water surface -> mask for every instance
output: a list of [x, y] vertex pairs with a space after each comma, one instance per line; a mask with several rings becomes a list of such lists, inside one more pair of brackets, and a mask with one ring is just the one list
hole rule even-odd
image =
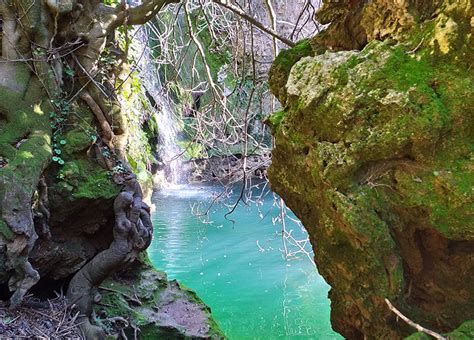
[[[213, 186], [187, 186], [159, 191], [152, 197], [157, 208], [152, 217], [155, 227], [155, 238], [149, 250], [150, 257], [156, 267], [195, 291], [212, 310], [213, 315], [229, 339], [272, 339], [276, 338], [341, 339], [331, 328], [329, 319], [330, 305], [327, 295], [329, 287], [317, 272], [312, 262], [305, 256], [285, 261], [282, 251], [281, 225], [272, 223], [280, 214], [280, 210], [274, 206], [273, 194], [267, 195], [258, 206], [254, 204], [247, 206], [241, 203], [230, 217], [235, 223], [223, 218], [227, 210], [222, 204], [213, 204], [209, 214], [211, 223], [204, 221], [191, 211], [191, 207], [196, 208], [196, 204], [207, 204], [220, 188]], [[295, 217], [291, 213], [286, 220], [286, 228], [298, 239], [303, 239], [304, 235], [299, 226], [290, 220]], [[238, 198], [238, 188], [231, 199]]]

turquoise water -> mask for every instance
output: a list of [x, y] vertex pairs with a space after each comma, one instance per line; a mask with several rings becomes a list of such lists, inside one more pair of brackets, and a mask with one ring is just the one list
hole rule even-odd
[[[214, 204], [209, 213], [209, 221], [205, 221], [191, 212], [201, 203], [203, 209], [220, 188], [209, 186], [204, 187], [188, 186], [162, 190], [152, 197], [157, 209], [152, 216], [155, 227], [155, 238], [149, 250], [151, 260], [157, 268], [166, 272], [170, 278], [176, 279], [195, 291], [212, 310], [213, 315], [229, 339], [272, 339], [277, 338], [294, 339], [298, 338], [315, 339], [342, 339], [331, 328], [329, 319], [330, 305], [327, 295], [329, 287], [317, 272], [312, 262], [305, 256], [285, 261], [282, 250], [281, 225], [271, 223], [280, 215], [280, 210], [274, 206], [273, 194], [269, 193], [258, 206], [254, 204], [247, 206], [241, 203], [231, 217], [235, 223], [223, 218], [227, 210], [221, 203]], [[290, 220], [295, 217], [291, 214], [285, 219], [287, 232], [291, 229], [296, 239], [305, 237], [298, 224]], [[232, 198], [238, 197], [237, 191]]]

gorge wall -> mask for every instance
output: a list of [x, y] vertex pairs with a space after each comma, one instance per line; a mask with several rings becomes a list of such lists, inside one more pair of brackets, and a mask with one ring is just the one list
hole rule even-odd
[[474, 19], [472, 2], [467, 0], [411, 1], [345, 1], [326, 1], [317, 15], [319, 22], [330, 25], [325, 31], [291, 49], [282, 51], [275, 61], [270, 72], [270, 87], [284, 108], [269, 118], [275, 139], [269, 176], [273, 188], [302, 221], [310, 235], [319, 271], [331, 286], [331, 319], [333, 328], [349, 339], [398, 339], [415, 332], [389, 310], [384, 300], [388, 299], [407, 316], [419, 324], [439, 332], [448, 332], [462, 325], [453, 335], [469, 338], [473, 333], [474, 303], [474, 256], [472, 148], [474, 115], [473, 36]]

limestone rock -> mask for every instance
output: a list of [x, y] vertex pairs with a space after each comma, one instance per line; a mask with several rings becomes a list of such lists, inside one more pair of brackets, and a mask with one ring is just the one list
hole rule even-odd
[[[352, 10], [340, 3], [327, 1], [320, 13], [330, 25], [326, 32], [312, 39], [312, 48], [327, 49], [295, 60], [287, 74], [281, 71], [278, 58], [272, 68], [271, 87], [285, 109], [270, 118], [276, 142], [269, 174], [272, 187], [304, 223], [309, 232], [319, 270], [331, 286], [331, 319], [334, 328], [349, 339], [398, 339], [414, 331], [395, 318], [383, 301], [386, 297], [414, 321], [440, 332], [452, 331], [464, 321], [474, 319], [474, 256], [472, 151], [469, 146], [473, 139], [474, 107], [472, 64], [474, 57], [470, 2], [438, 1], [349, 1]], [[285, 95], [276, 90], [285, 79]]]
[[132, 266], [130, 270], [121, 272], [104, 282], [99, 290], [102, 295], [101, 301], [95, 308], [95, 312], [98, 317], [96, 321], [103, 324], [103, 327], [113, 334], [115, 325], [108, 317], [119, 315], [130, 323], [124, 330], [127, 336], [132, 338], [136, 329], [141, 339], [156, 339], [160, 338], [177, 339], [183, 338], [202, 339], [224, 339], [222, 332], [212, 318], [210, 309], [199, 299], [195, 293], [181, 286], [176, 280], [168, 281], [165, 273], [157, 271], [148, 264], [137, 266]]

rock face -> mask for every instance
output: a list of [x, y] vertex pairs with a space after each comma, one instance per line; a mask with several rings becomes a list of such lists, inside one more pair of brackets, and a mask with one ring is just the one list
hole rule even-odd
[[325, 32], [280, 54], [270, 70], [271, 88], [282, 104], [283, 110], [274, 114], [269, 120], [276, 138], [269, 175], [273, 188], [303, 222], [311, 237], [318, 269], [332, 287], [330, 294], [332, 305], [331, 319], [334, 329], [350, 339], [397, 339], [414, 332], [391, 313], [384, 301], [385, 297], [412, 320], [439, 332], [448, 332], [474, 317], [474, 256], [472, 148], [474, 115], [473, 72], [473, 8], [470, 1], [327, 1], [319, 12], [319, 21], [330, 24]]

